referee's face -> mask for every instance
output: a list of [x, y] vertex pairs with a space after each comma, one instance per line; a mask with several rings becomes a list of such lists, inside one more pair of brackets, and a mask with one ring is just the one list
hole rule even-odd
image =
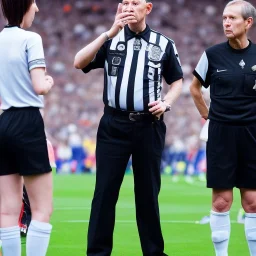
[[233, 4], [233, 5], [228, 6], [224, 9], [223, 16], [223, 26], [224, 32], [227, 38], [232, 40], [233, 39], [239, 39], [245, 36], [248, 28], [248, 19], [246, 20], [243, 18], [242, 13], [242, 6], [237, 4]]
[[146, 0], [123, 0], [122, 5], [122, 11], [124, 12], [128, 12], [134, 14], [135, 18], [138, 22], [138, 23], [145, 20], [145, 17], [151, 12], [152, 8], [152, 3], [146, 2]]

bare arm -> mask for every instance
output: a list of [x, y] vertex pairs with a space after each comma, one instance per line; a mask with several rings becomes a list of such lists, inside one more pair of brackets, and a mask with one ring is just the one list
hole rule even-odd
[[32, 83], [34, 90], [37, 95], [43, 95], [47, 94], [52, 87], [54, 83], [53, 78], [50, 76], [45, 74], [45, 68], [35, 68], [30, 71], [30, 72]]
[[102, 34], [92, 42], [88, 45], [86, 46], [77, 53], [74, 60], [74, 67], [78, 69], [82, 69], [86, 67], [94, 58], [97, 53], [106, 40], [112, 38], [118, 34], [121, 29], [127, 24], [134, 23], [136, 23], [135, 16], [126, 12], [127, 13], [122, 13], [122, 4], [118, 4], [117, 12], [116, 14], [114, 23], [110, 30]]
[[168, 105], [172, 106], [175, 101], [177, 100], [181, 93], [182, 89], [182, 87], [183, 79], [179, 79], [171, 84], [168, 92], [165, 96], [164, 98], [164, 102], [159, 100], [149, 103], [149, 107], [152, 107], [148, 110], [154, 115], [161, 116], [165, 111]]
[[193, 98], [195, 104], [201, 116], [206, 120], [208, 117], [209, 110], [205, 101], [203, 97], [202, 92], [201, 90], [202, 86], [199, 80], [195, 77], [194, 77], [190, 86], [190, 92]]
[[94, 58], [96, 54], [107, 39], [107, 37], [106, 33], [101, 34], [101, 35], [88, 45], [86, 46], [77, 53], [74, 60], [74, 67], [78, 69], [82, 69], [86, 67]]

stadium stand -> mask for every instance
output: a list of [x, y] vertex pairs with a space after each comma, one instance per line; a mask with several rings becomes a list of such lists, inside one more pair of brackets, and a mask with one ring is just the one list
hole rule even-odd
[[[81, 164], [72, 162], [72, 149], [83, 146], [85, 153], [81, 161], [85, 162], [84, 170], [90, 170], [94, 168], [94, 160], [93, 156], [97, 126], [103, 110], [102, 96], [103, 76], [103, 70], [97, 70], [86, 75], [72, 66], [75, 53], [98, 35], [108, 29], [112, 25], [118, 1], [110, 0], [85, 1], [75, 0], [58, 0], [50, 1], [37, 0], [40, 11], [36, 16], [32, 30], [37, 32], [42, 36], [44, 45], [47, 64], [47, 71], [54, 77], [55, 85], [50, 94], [46, 96], [45, 122], [48, 135], [54, 146], [57, 160], [63, 159], [76, 169]], [[227, 0], [199, 0], [195, 1], [187, 0], [160, 0], [153, 1], [154, 7], [148, 24], [174, 40], [177, 46], [185, 76], [183, 92], [179, 100], [170, 113], [166, 114], [165, 119], [167, 127], [166, 147], [167, 153], [175, 151], [175, 145], [179, 142], [189, 158], [193, 152], [202, 150], [202, 143], [198, 140], [202, 122], [189, 94], [189, 85], [192, 77], [191, 73], [204, 49], [212, 45], [225, 40], [222, 30], [222, 10]], [[256, 43], [256, 25], [251, 32], [250, 39]], [[5, 25], [4, 18], [0, 17], [0, 25]]]

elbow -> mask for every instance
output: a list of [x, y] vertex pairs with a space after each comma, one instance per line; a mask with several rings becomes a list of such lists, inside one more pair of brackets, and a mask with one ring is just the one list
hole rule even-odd
[[40, 86], [36, 86], [35, 85], [34, 90], [37, 95], [44, 95], [48, 93], [47, 87], [46, 89], [45, 86], [41, 85]]
[[35, 93], [38, 95], [43, 95], [47, 94], [48, 91], [44, 90], [45, 89], [37, 88], [39, 89], [35, 89]]
[[190, 86], [189, 90], [190, 88], [190, 93], [193, 98], [196, 99], [194, 98], [198, 98], [202, 97], [201, 91], [200, 91], [192, 86]]
[[81, 69], [81, 67], [78, 61], [75, 59], [73, 66], [77, 69]]
[[191, 96], [192, 95], [196, 94], [196, 90], [195, 89], [192, 85], [191, 84], [189, 88], [190, 92]]
[[83, 67], [81, 65], [81, 61], [79, 59], [78, 53], [75, 57], [73, 65], [76, 69], [82, 69]]

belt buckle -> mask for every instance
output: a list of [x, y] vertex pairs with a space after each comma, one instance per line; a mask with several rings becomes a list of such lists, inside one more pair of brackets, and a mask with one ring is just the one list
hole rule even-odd
[[136, 118], [136, 116], [139, 116], [141, 114], [139, 113], [129, 113], [129, 120], [132, 121], [137, 121]]

